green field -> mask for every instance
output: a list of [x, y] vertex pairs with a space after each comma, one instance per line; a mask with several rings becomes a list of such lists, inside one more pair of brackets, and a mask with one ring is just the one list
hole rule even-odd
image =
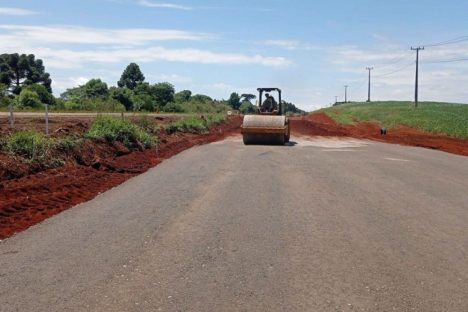
[[357, 103], [351, 103], [318, 110], [325, 113], [339, 123], [346, 124], [350, 124], [363, 121], [377, 122], [384, 127], [392, 128], [403, 125], [434, 133], [443, 134], [460, 138], [468, 138], [468, 104], [460, 104], [433, 102], [420, 102], [416, 109], [413, 102], [386, 101], [385, 102]]

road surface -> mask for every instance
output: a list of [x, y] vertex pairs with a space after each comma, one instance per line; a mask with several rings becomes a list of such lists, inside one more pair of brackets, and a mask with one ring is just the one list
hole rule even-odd
[[297, 144], [285, 147], [255, 146], [243, 147], [239, 136], [228, 140], [188, 150], [86, 203], [69, 210], [0, 243], [0, 311], [427, 311], [468, 311], [468, 158], [431, 150], [350, 139], [318, 138], [294, 138]]

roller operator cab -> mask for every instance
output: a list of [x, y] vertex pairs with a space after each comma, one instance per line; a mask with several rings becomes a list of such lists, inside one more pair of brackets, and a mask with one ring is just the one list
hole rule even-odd
[[[243, 123], [241, 127], [241, 132], [243, 137], [243, 141], [245, 145], [255, 144], [260, 145], [283, 145], [289, 141], [290, 137], [290, 127], [288, 119], [283, 113], [283, 107], [281, 99], [281, 90], [277, 88], [258, 88], [259, 96], [257, 111], [255, 115], [248, 115], [244, 116]], [[270, 94], [273, 92], [277, 93], [277, 100]]]

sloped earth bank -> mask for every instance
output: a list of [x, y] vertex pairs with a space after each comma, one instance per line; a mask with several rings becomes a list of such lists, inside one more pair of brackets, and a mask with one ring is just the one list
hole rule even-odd
[[340, 125], [324, 113], [316, 113], [305, 117], [291, 118], [291, 126], [294, 134], [329, 136], [344, 136], [365, 139], [369, 139], [383, 142], [421, 147], [444, 151], [460, 155], [468, 156], [468, 140], [455, 138], [444, 135], [431, 134], [420, 130], [404, 126], [387, 130], [387, 135], [381, 135], [380, 132], [381, 127], [376, 123], [368, 122], [363, 122], [352, 125]]
[[236, 116], [230, 118], [229, 122], [212, 127], [209, 133], [205, 134], [183, 133], [176, 133], [169, 135], [162, 131], [158, 135], [160, 143], [157, 148], [140, 151], [130, 152], [122, 146], [88, 142], [79, 149], [83, 152], [67, 160], [66, 165], [59, 168], [47, 170], [20, 178], [7, 180], [0, 183], [0, 240], [4, 239], [64, 210], [90, 200], [99, 194], [111, 188], [120, 184], [130, 178], [143, 172], [176, 154], [193, 146], [221, 140], [228, 136], [239, 133], [239, 128], [242, 121], [240, 117]]
[[[15, 179], [6, 179], [0, 174], [0, 190], [0, 239], [6, 238], [64, 210], [91, 199], [103, 192], [155, 166], [165, 159], [193, 146], [221, 140], [228, 136], [240, 133], [239, 129], [242, 119], [237, 116], [231, 118], [230, 122], [212, 128], [208, 134], [177, 133], [169, 135], [163, 132], [159, 133], [160, 143], [157, 148], [143, 151], [130, 152], [120, 145], [94, 144], [88, 141], [80, 149], [79, 155], [72, 155], [64, 167], [42, 171], [39, 167], [33, 169], [41, 172], [29, 175], [31, 168], [23, 167], [14, 168], [15, 163], [11, 161], [9, 170], [25, 177]], [[293, 135], [305, 135], [351, 137], [435, 149], [457, 154], [468, 156], [468, 140], [457, 139], [441, 135], [435, 135], [407, 127], [401, 127], [389, 130], [387, 136], [381, 136], [379, 124], [369, 122], [352, 125], [340, 125], [322, 112], [312, 115], [290, 118]], [[0, 155], [0, 163], [7, 161], [4, 156]], [[87, 128], [87, 121], [82, 128]]]

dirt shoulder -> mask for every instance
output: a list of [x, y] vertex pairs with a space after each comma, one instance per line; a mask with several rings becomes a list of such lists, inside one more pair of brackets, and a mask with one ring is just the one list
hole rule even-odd
[[324, 113], [317, 113], [303, 117], [291, 118], [291, 125], [294, 133], [298, 134], [307, 135], [334, 136], [344, 136], [362, 139], [369, 139], [389, 143], [421, 147], [439, 150], [460, 155], [468, 156], [468, 140], [454, 138], [444, 135], [438, 135], [429, 133], [413, 128], [402, 126], [396, 128], [388, 129], [387, 135], [381, 135], [380, 132], [381, 127], [376, 123], [366, 122], [357, 123], [352, 125], [344, 125], [338, 124], [332, 119]]
[[[157, 147], [144, 150], [130, 151], [120, 144], [101, 142], [84, 141], [66, 157], [64, 166], [45, 170], [16, 161], [6, 154], [0, 154], [0, 240], [6, 238], [66, 209], [90, 200], [99, 194], [143, 172], [176, 154], [193, 146], [221, 140], [228, 136], [240, 133], [241, 117], [235, 115], [226, 123], [213, 126], [207, 134], [180, 132], [169, 134], [164, 131], [157, 132], [159, 143]], [[387, 136], [381, 136], [379, 125], [372, 123], [360, 123], [353, 125], [340, 125], [322, 112], [302, 117], [290, 118], [293, 135], [351, 137], [405, 145], [417, 146], [445, 151], [456, 154], [468, 156], [468, 140], [457, 139], [446, 136], [426, 133], [422, 131], [406, 127], [401, 127], [389, 130]], [[75, 121], [67, 120], [62, 123], [53, 124], [53, 134], [58, 137], [74, 134], [81, 135], [88, 129], [91, 120], [80, 119]], [[24, 121], [24, 126], [37, 124], [32, 120]], [[159, 121], [165, 123], [173, 119]]]
[[[65, 165], [55, 169], [41, 170], [37, 168], [37, 173], [29, 172], [36, 169], [25, 166], [16, 168], [19, 178], [14, 178], [4, 179], [0, 184], [0, 239], [4, 239], [64, 210], [90, 200], [99, 194], [120, 184], [130, 178], [143, 172], [176, 154], [193, 146], [221, 140], [228, 136], [238, 133], [242, 121], [240, 117], [235, 116], [230, 118], [228, 122], [211, 126], [209, 133], [203, 134], [180, 132], [169, 134], [161, 130], [157, 135], [159, 142], [158, 147], [137, 151], [130, 151], [119, 145], [102, 142], [85, 141], [66, 161]], [[15, 162], [5, 155], [0, 156], [0, 173], [8, 171], [10, 175]]]

